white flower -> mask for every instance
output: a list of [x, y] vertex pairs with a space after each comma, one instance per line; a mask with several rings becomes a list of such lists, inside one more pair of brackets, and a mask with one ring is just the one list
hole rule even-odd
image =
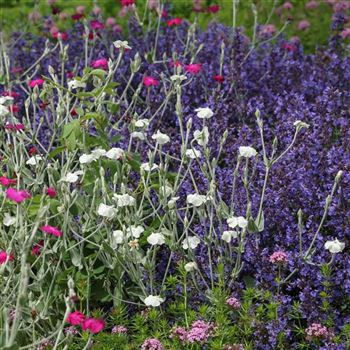
[[152, 164], [152, 168], [149, 163], [142, 163], [140, 167], [143, 170], [148, 172], [154, 170], [158, 168], [158, 165], [154, 163]]
[[161, 133], [158, 129], [157, 133], [156, 133], [152, 135], [152, 139], [157, 141], [158, 144], [162, 145], [167, 143], [171, 141], [170, 140], [169, 136], [163, 133]]
[[173, 188], [171, 186], [167, 185], [163, 186], [162, 185], [159, 189], [160, 194], [164, 197], [166, 197], [170, 196], [173, 190]]
[[124, 234], [123, 231], [119, 230], [114, 230], [112, 234], [112, 240], [114, 248], [118, 245], [123, 243], [124, 238]]
[[187, 79], [187, 76], [183, 75], [173, 75], [170, 77], [171, 81], [180, 82]]
[[109, 218], [113, 218], [117, 212], [116, 208], [114, 206], [110, 206], [103, 203], [101, 203], [98, 208], [98, 209], [97, 213], [101, 216]]
[[2, 117], [8, 115], [10, 113], [9, 109], [5, 106], [0, 104], [0, 117]]
[[209, 107], [201, 107], [194, 110], [197, 112], [197, 116], [202, 119], [208, 119], [212, 117], [214, 113], [213, 112]]
[[193, 149], [187, 149], [185, 153], [187, 157], [191, 158], [192, 159], [200, 158], [201, 156], [201, 152], [199, 150]]
[[113, 44], [115, 47], [121, 49], [119, 48], [126, 49], [130, 49], [132, 48], [128, 45], [128, 41], [124, 41], [118, 40], [114, 42], [113, 43]]
[[206, 126], [204, 127], [203, 127], [202, 131], [196, 130], [195, 130], [194, 134], [194, 138], [197, 142], [198, 144], [202, 146], [206, 146], [209, 141], [209, 134], [208, 127]]
[[131, 135], [132, 138], [137, 138], [141, 140], [145, 140], [146, 138], [144, 133], [143, 132], [139, 132], [135, 131], [136, 132], [132, 132]]
[[8, 227], [16, 223], [16, 217], [12, 216], [8, 213], [5, 213], [3, 221], [3, 224]]
[[163, 234], [159, 233], [152, 233], [152, 234], [148, 236], [147, 241], [149, 244], [154, 245], [161, 245], [165, 243], [165, 238]]
[[162, 303], [163, 303], [165, 299], [164, 299], [159, 296], [156, 296], [150, 295], [144, 299], [144, 302], [146, 306], [158, 307]]
[[13, 97], [9, 96], [0, 96], [0, 105], [5, 105], [9, 100], [12, 103], [14, 99]]
[[257, 155], [257, 151], [253, 148], [249, 146], [240, 146], [239, 149], [239, 153], [241, 157], [244, 157], [249, 158], [253, 157]]
[[309, 128], [310, 125], [306, 123], [299, 120], [295, 121], [293, 124], [295, 127], [300, 129], [305, 128]]
[[137, 127], [141, 128], [148, 127], [149, 123], [149, 120], [147, 119], [138, 119], [140, 120], [135, 121], [134, 125]]
[[68, 172], [65, 177], [63, 177], [60, 181], [68, 182], [71, 183], [75, 183], [79, 178], [78, 176], [83, 174], [83, 171], [80, 170], [73, 173], [69, 172]]
[[168, 207], [170, 208], [174, 208], [176, 204], [176, 201], [181, 197], [172, 197], [168, 202]]
[[197, 262], [190, 262], [186, 264], [185, 265], [184, 267], [187, 272], [190, 272], [195, 270], [199, 268], [198, 267], [196, 263]]
[[86, 87], [86, 83], [82, 82], [78, 80], [73, 79], [68, 82], [68, 88], [71, 89], [84, 88]]
[[84, 154], [80, 156], [79, 159], [80, 164], [89, 164], [97, 159], [91, 154]]
[[248, 224], [248, 222], [244, 217], [240, 216], [238, 217], [232, 217], [228, 219], [227, 218], [227, 223], [230, 228], [234, 228], [238, 226], [238, 227], [243, 228], [245, 228]]
[[124, 150], [120, 148], [111, 148], [107, 153], [106, 151], [105, 156], [110, 159], [114, 159], [117, 160], [123, 157], [124, 153]]
[[343, 251], [345, 247], [345, 243], [341, 242], [337, 239], [336, 239], [332, 241], [327, 241], [324, 246], [325, 248], [325, 249], [329, 250], [332, 254], [335, 254]]
[[182, 244], [182, 248], [186, 250], [189, 248], [194, 249], [199, 245], [200, 241], [200, 239], [195, 236], [191, 236], [183, 240]]
[[190, 194], [188, 195], [187, 196], [187, 202], [188, 204], [192, 204], [194, 207], [198, 207], [205, 203], [209, 199], [206, 195], [194, 194]]
[[221, 239], [228, 243], [230, 243], [232, 239], [233, 238], [237, 238], [238, 235], [236, 231], [228, 230], [222, 233]]
[[136, 202], [135, 198], [129, 195], [130, 194], [125, 194], [117, 195], [119, 194], [114, 194], [113, 197], [114, 200], [117, 201], [117, 205], [118, 207], [133, 206]]
[[27, 166], [28, 165], [38, 165], [39, 163], [43, 158], [39, 155], [36, 155], [31, 157], [26, 161]]
[[135, 238], [139, 238], [142, 233], [144, 232], [144, 228], [140, 225], [136, 226], [131, 226], [128, 228], [126, 230], [128, 237], [133, 236]]
[[93, 150], [91, 153], [94, 157], [96, 160], [100, 158], [101, 156], [105, 156], [106, 155], [106, 151], [103, 149], [100, 148]]

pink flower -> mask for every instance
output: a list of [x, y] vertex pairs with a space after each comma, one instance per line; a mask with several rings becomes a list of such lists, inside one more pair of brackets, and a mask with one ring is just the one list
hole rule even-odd
[[43, 85], [44, 81], [43, 79], [39, 78], [38, 79], [34, 79], [30, 81], [28, 85], [33, 88], [36, 86], [40, 86]]
[[220, 10], [220, 6], [216, 4], [214, 5], [212, 5], [207, 8], [207, 11], [210, 13], [216, 13]]
[[268, 25], [263, 25], [261, 30], [260, 33], [264, 35], [273, 35], [276, 31], [276, 27], [272, 24], [266, 24]]
[[70, 17], [74, 20], [79, 20], [84, 17], [84, 14], [74, 13], [76, 14], [74, 14]]
[[69, 16], [67, 13], [63, 12], [62, 11], [59, 15], [59, 19], [63, 21], [67, 19]]
[[76, 312], [71, 312], [68, 316], [66, 320], [67, 323], [69, 323], [74, 326], [75, 325], [81, 325], [85, 320], [85, 315], [79, 311], [74, 311]]
[[85, 6], [80, 6], [82, 5], [76, 7], [76, 13], [79, 14], [84, 14], [85, 10]]
[[20, 124], [15, 124], [7, 123], [4, 127], [5, 129], [10, 130], [16, 131], [20, 131], [25, 129], [25, 126], [23, 124], [19, 123]]
[[68, 39], [68, 34], [66, 32], [62, 32], [56, 31], [58, 32], [53, 31], [55, 32], [52, 32], [52, 37], [55, 39], [59, 39], [59, 38], [63, 41], [69, 40]]
[[2, 94], [2, 96], [7, 96], [11, 97], [16, 98], [20, 96], [20, 94], [14, 91], [4, 91]]
[[143, 84], [148, 87], [153, 86], [157, 86], [159, 82], [158, 81], [158, 80], [150, 76], [145, 76], [143, 79]]
[[182, 19], [180, 18], [173, 18], [175, 19], [171, 19], [167, 21], [167, 26], [171, 27], [172, 26], [177, 26], [181, 24], [182, 23]]
[[0, 178], [0, 184], [5, 187], [7, 187], [11, 185], [15, 185], [17, 184], [17, 180], [15, 179], [10, 179], [6, 177], [2, 176]]
[[178, 328], [173, 329], [170, 337], [172, 338], [175, 337], [179, 338], [180, 341], [185, 342], [187, 338], [187, 332], [185, 328], [181, 327], [176, 327]]
[[220, 83], [224, 82], [225, 78], [224, 80], [224, 76], [220, 75], [217, 75], [213, 76], [213, 79], [219, 83]]
[[104, 58], [100, 58], [102, 59], [98, 59], [91, 62], [91, 66], [94, 68], [100, 68], [106, 70], [108, 69], [108, 60]]
[[38, 22], [41, 18], [41, 14], [39, 12], [35, 11], [34, 11], [30, 13], [29, 13], [28, 17], [29, 21], [34, 22]]
[[190, 64], [185, 66], [185, 71], [193, 74], [197, 74], [201, 71], [202, 67], [202, 65], [200, 64]]
[[131, 6], [134, 5], [135, 1], [136, 0], [120, 0], [121, 6], [123, 7], [127, 6]]
[[332, 332], [325, 327], [318, 323], [312, 323], [306, 330], [307, 337], [305, 338], [310, 341], [311, 341], [315, 338], [329, 340], [333, 338], [334, 336], [333, 332]]
[[91, 21], [90, 24], [91, 28], [95, 30], [104, 29], [104, 24], [97, 20], [93, 20], [95, 21]]
[[233, 309], [239, 309], [241, 306], [241, 304], [238, 299], [234, 297], [231, 297], [226, 300], [226, 304], [229, 306]]
[[63, 234], [58, 228], [50, 225], [45, 225], [40, 227], [41, 231], [55, 236], [58, 237], [62, 236]]
[[339, 34], [342, 39], [346, 39], [350, 38], [350, 28], [346, 28], [339, 33]]
[[291, 3], [287, 1], [288, 2], [285, 2], [282, 6], [283, 9], [285, 10], [289, 10], [293, 8], [293, 7], [292, 3]]
[[161, 342], [157, 339], [153, 338], [147, 338], [143, 343], [141, 347], [141, 350], [163, 350], [163, 346]]
[[282, 48], [290, 52], [296, 52], [297, 50], [297, 46], [291, 43], [285, 42], [287, 43], [283, 43], [282, 46]]
[[12, 261], [14, 260], [14, 256], [13, 253], [7, 254], [6, 251], [0, 251], [0, 264], [3, 264], [7, 262], [5, 261]]
[[299, 22], [298, 25], [298, 29], [301, 30], [307, 30], [310, 26], [310, 22], [306, 20], [303, 20]]
[[56, 197], [57, 195], [57, 193], [55, 189], [51, 187], [49, 187], [46, 192], [49, 197], [52, 198]]
[[187, 338], [186, 340], [191, 343], [198, 342], [206, 342], [208, 339], [213, 333], [215, 329], [215, 327], [213, 323], [208, 323], [204, 321], [200, 320], [198, 320], [192, 323], [192, 327], [187, 334]]
[[31, 251], [33, 255], [38, 256], [40, 255], [42, 247], [43, 247], [44, 243], [43, 239], [42, 241], [41, 239], [38, 243], [33, 246]]
[[108, 18], [107, 18], [106, 22], [106, 26], [108, 26], [113, 27], [116, 23], [116, 19], [114, 17], [110, 17]]
[[114, 326], [112, 329], [112, 333], [117, 334], [124, 334], [128, 332], [128, 330], [125, 326], [119, 325], [118, 326]]
[[287, 263], [288, 261], [288, 254], [282, 251], [276, 251], [269, 257], [269, 261], [272, 263], [278, 263], [276, 264]]
[[[122, 28], [121, 26], [116, 24], [117, 25], [114, 25], [112, 29], [114, 33], [120, 33], [122, 32]], [[125, 51], [129, 51], [131, 49], [125, 49]]]
[[[17, 105], [13, 104], [14, 105], [10, 105], [9, 108], [12, 113], [15, 113], [19, 112], [20, 109]], [[17, 125], [19, 125], [18, 123]], [[21, 125], [23, 125], [22, 123]]]
[[100, 7], [96, 5], [95, 5], [92, 10], [93, 14], [95, 15], [99, 15], [102, 11]]
[[306, 9], [311, 9], [309, 10], [315, 9], [319, 7], [319, 3], [315, 0], [310, 0], [312, 1], [307, 2], [305, 6]]
[[8, 188], [6, 191], [6, 198], [13, 201], [17, 203], [20, 203], [31, 197], [31, 196], [27, 191], [23, 190], [17, 190], [13, 188]]
[[92, 333], [94, 334], [100, 332], [105, 327], [105, 323], [104, 320], [100, 319], [88, 318], [90, 319], [86, 319], [82, 324], [82, 329], [84, 330], [88, 330]]

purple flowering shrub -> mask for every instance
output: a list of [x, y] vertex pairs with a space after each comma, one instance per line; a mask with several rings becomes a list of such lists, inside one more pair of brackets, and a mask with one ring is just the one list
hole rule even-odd
[[[185, 22], [174, 28], [160, 21], [160, 29], [145, 32], [132, 17], [128, 42], [121, 41], [120, 33], [96, 29], [91, 40], [82, 23], [75, 25], [64, 40], [52, 41], [29, 34], [16, 33], [3, 54], [1, 98], [1, 214], [0, 263], [4, 273], [4, 323], [11, 325], [4, 339], [5, 346], [12, 346], [30, 314], [40, 322], [57, 308], [61, 323], [53, 327], [58, 335], [52, 346], [56, 349], [61, 336], [74, 336], [78, 332], [100, 333], [110, 310], [125, 304], [136, 325], [140, 322], [137, 312], [144, 307], [168, 310], [172, 325], [171, 339], [185, 346], [216, 342], [221, 335], [219, 326], [234, 322], [242, 326], [230, 330], [234, 336], [225, 340], [225, 348], [241, 348], [240, 336], [248, 349], [296, 348], [300, 345], [343, 349], [350, 312], [349, 254], [350, 222], [350, 72], [349, 50], [340, 34], [342, 27], [330, 38], [328, 47], [306, 55], [299, 43], [282, 38], [260, 38], [254, 47], [240, 31], [214, 23], [204, 32]], [[144, 349], [164, 349], [160, 339], [164, 334], [145, 333], [136, 342]], [[214, 322], [197, 319], [194, 315], [201, 314], [201, 305], [218, 307], [218, 314], [208, 311]], [[111, 327], [113, 336], [125, 336], [127, 329], [117, 319]], [[26, 305], [20, 303], [24, 294]]]

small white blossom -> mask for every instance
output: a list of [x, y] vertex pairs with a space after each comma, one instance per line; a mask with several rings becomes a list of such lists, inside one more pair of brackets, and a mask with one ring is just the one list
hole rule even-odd
[[309, 128], [310, 125], [306, 123], [299, 120], [295, 121], [293, 124], [295, 127], [300, 129], [305, 128]]
[[152, 168], [149, 163], [142, 163], [140, 167], [143, 170], [148, 172], [153, 170], [158, 169], [158, 165], [154, 163], [152, 164]]
[[0, 105], [4, 105], [8, 102], [13, 103], [14, 98], [11, 96], [0, 96]]
[[9, 114], [10, 112], [10, 110], [5, 106], [0, 104], [0, 117], [3, 117]]
[[109, 218], [113, 218], [116, 215], [117, 211], [115, 207], [114, 206], [110, 206], [103, 203], [101, 203], [98, 208], [98, 211], [97, 211], [99, 215], [105, 217]]
[[204, 126], [202, 130], [203, 131], [195, 130], [194, 133], [194, 140], [201, 146], [205, 146], [208, 144], [209, 140], [209, 134], [208, 127], [206, 126]]
[[156, 133], [152, 135], [152, 139], [157, 141], [158, 144], [162, 145], [167, 143], [171, 141], [170, 140], [169, 136], [163, 133], [161, 133], [158, 129], [157, 133]]
[[91, 154], [84, 154], [80, 156], [79, 159], [80, 164], [89, 164], [96, 160], [96, 158]]
[[170, 77], [171, 81], [180, 82], [187, 79], [187, 76], [185, 75], [173, 75]]
[[128, 41], [116, 40], [118, 41], [113, 42], [113, 45], [117, 48], [122, 49], [120, 48], [125, 49], [130, 49], [132, 48], [128, 45]]
[[124, 155], [124, 150], [120, 148], [112, 148], [104, 154], [106, 155], [105, 156], [110, 159], [114, 159], [117, 160], [123, 157]]
[[163, 186], [160, 186], [159, 190], [160, 194], [164, 197], [167, 197], [171, 195], [173, 190], [173, 188], [171, 186], [167, 185]]
[[191, 236], [189, 237], [184, 239], [182, 243], [182, 248], [186, 250], [189, 248], [193, 250], [194, 249], [200, 244], [200, 239], [195, 236]]
[[131, 133], [131, 137], [134, 138], [140, 139], [141, 140], [145, 140], [146, 138], [145, 134], [142, 132], [135, 131]]
[[118, 207], [133, 206], [136, 202], [135, 198], [131, 196], [128, 194], [123, 194], [119, 195], [114, 193], [113, 198], [117, 203], [117, 205]]
[[184, 267], [187, 272], [190, 272], [195, 270], [198, 269], [197, 263], [195, 262], [190, 262], [186, 264], [185, 265]]
[[131, 226], [128, 228], [126, 230], [128, 237], [133, 236], [131, 237], [138, 238], [139, 238], [142, 233], [144, 232], [144, 228], [140, 225], [136, 226]]
[[174, 208], [176, 204], [176, 201], [181, 197], [172, 197], [168, 202], [168, 207], [170, 208]]
[[115, 230], [114, 232], [113, 230], [112, 237], [113, 246], [115, 249], [117, 245], [122, 244], [124, 239], [124, 235], [123, 231], [119, 230]]
[[34, 166], [39, 164], [39, 162], [43, 159], [40, 155], [37, 155], [30, 157], [26, 162], [27, 165], [32, 165]]
[[16, 217], [12, 216], [8, 213], [5, 213], [3, 221], [3, 224], [8, 227], [16, 223]]
[[187, 157], [191, 158], [192, 159], [200, 158], [201, 156], [201, 152], [199, 150], [193, 149], [187, 149], [185, 153]]
[[78, 80], [73, 79], [68, 82], [68, 88], [71, 89], [84, 88], [86, 87], [86, 83], [82, 82]]
[[212, 117], [214, 113], [213, 112], [209, 107], [201, 107], [194, 110], [197, 112], [197, 116], [202, 119], [208, 119]]
[[187, 202], [188, 204], [192, 204], [194, 207], [198, 207], [205, 203], [210, 199], [209, 197], [205, 195], [195, 194], [191, 194], [187, 195]]
[[232, 239], [233, 238], [237, 238], [238, 235], [236, 231], [228, 230], [222, 233], [221, 239], [228, 243], [230, 243]]
[[101, 156], [105, 156], [106, 155], [106, 151], [103, 149], [100, 148], [93, 150], [91, 153], [94, 157], [96, 160], [100, 158]]
[[144, 299], [144, 302], [146, 306], [158, 307], [162, 303], [163, 303], [165, 299], [164, 299], [159, 296], [156, 296], [150, 295]]
[[327, 241], [324, 246], [325, 248], [326, 249], [330, 251], [333, 254], [339, 253], [343, 251], [345, 247], [345, 243], [341, 242], [337, 239], [336, 239], [332, 241]]
[[244, 157], [249, 158], [253, 157], [257, 155], [257, 151], [252, 147], [248, 146], [240, 146], [239, 149], [239, 153], [241, 157]]
[[152, 233], [152, 234], [148, 236], [147, 241], [149, 244], [154, 245], [163, 245], [165, 242], [165, 238], [163, 234], [159, 233]]
[[228, 219], [227, 218], [227, 223], [230, 228], [234, 228], [238, 226], [238, 227], [243, 228], [245, 228], [248, 224], [248, 222], [244, 217], [240, 216], [238, 217], [232, 217]]
[[148, 127], [149, 123], [149, 120], [147, 119], [140, 119], [136, 121], [135, 121], [134, 125], [139, 128], [143, 128]]
[[63, 177], [60, 181], [68, 182], [70, 183], [74, 183], [78, 181], [79, 177], [79, 175], [82, 175], [83, 173], [84, 172], [80, 170], [73, 173], [72, 172], [68, 172], [65, 177]]

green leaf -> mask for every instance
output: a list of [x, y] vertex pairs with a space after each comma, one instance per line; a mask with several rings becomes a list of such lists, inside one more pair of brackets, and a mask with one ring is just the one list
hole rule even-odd
[[57, 155], [62, 152], [66, 149], [66, 146], [59, 146], [49, 153], [49, 158], [51, 158], [51, 159], [55, 157]]
[[108, 73], [104, 70], [100, 69], [95, 69], [91, 71], [90, 74], [94, 76], [96, 76], [101, 79], [103, 79], [107, 74]]

